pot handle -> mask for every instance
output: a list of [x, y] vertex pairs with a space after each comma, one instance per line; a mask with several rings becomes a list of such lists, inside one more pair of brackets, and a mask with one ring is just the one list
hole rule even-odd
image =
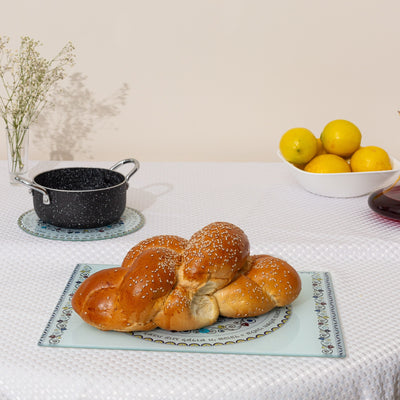
[[134, 165], [133, 169], [127, 174], [125, 178], [127, 182], [131, 177], [131, 176], [137, 172], [140, 167], [140, 162], [133, 158], [127, 158], [129, 159], [125, 159], [118, 162], [111, 167], [110, 170], [114, 170], [121, 166], [122, 165], [129, 163], [133, 163]]
[[33, 182], [23, 178], [19, 176], [15, 176], [14, 179], [18, 182], [26, 186], [27, 186], [32, 190], [33, 190], [37, 191], [43, 195], [43, 204], [48, 205], [50, 204], [50, 198], [45, 188]]

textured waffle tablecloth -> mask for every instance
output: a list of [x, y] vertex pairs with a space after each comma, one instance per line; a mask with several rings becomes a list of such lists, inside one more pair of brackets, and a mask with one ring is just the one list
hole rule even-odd
[[[143, 163], [139, 172], [131, 179], [127, 205], [144, 213], [146, 222], [142, 229], [129, 235], [108, 240], [84, 242], [64, 242], [44, 239], [27, 234], [17, 226], [18, 216], [33, 208], [31, 196], [26, 188], [9, 184], [5, 162], [0, 162], [0, 205], [1, 209], [0, 276], [0, 399], [238, 399], [341, 399], [400, 399], [400, 223], [384, 219], [372, 212], [367, 205], [367, 196], [345, 199], [325, 198], [306, 192], [297, 185], [281, 164], [253, 163]], [[344, 359], [307, 357], [238, 355], [57, 348], [39, 347], [37, 343], [74, 268], [77, 263], [120, 264], [127, 251], [140, 240], [159, 234], [174, 234], [188, 238], [197, 230], [213, 221], [229, 221], [241, 227], [249, 237], [252, 254], [267, 253], [285, 259], [300, 271], [329, 271], [332, 276], [347, 355]], [[30, 173], [32, 177], [40, 171], [63, 166], [80, 165], [110, 167], [112, 163], [46, 163], [35, 164]]]

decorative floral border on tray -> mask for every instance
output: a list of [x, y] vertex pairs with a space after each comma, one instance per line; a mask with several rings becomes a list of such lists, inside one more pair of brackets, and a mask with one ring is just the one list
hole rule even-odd
[[[62, 336], [67, 329], [68, 323], [73, 313], [73, 309], [71, 303], [72, 298], [74, 294], [83, 281], [89, 277], [92, 270], [91, 266], [84, 264], [85, 265], [78, 264], [69, 280], [57, 305], [51, 316], [50, 320], [43, 333], [38, 344], [42, 343], [50, 329], [51, 323], [56, 317], [60, 309], [62, 309], [60, 316], [55, 322], [55, 325], [52, 333], [48, 336], [49, 340], [49, 344], [55, 345], [61, 342]], [[77, 281], [75, 279], [79, 268], [79, 273]], [[70, 288], [73, 284], [73, 289], [69, 294]], [[63, 305], [66, 295], [68, 299]]]
[[[208, 327], [189, 331], [179, 332], [179, 336], [187, 336], [183, 339], [176, 337], [176, 332], [172, 331], [169, 333], [168, 338], [152, 338], [154, 331], [146, 332], [130, 332], [133, 336], [153, 343], [178, 346], [197, 347], [208, 347], [229, 345], [247, 342], [271, 334], [283, 326], [289, 319], [292, 314], [292, 305], [276, 308], [263, 316], [248, 318], [238, 318], [234, 319], [228, 318], [221, 318], [214, 324]], [[237, 336], [242, 336], [235, 340], [222, 340], [214, 342], [207, 341], [204, 335], [201, 338], [202, 343], [196, 342], [196, 336], [200, 334], [213, 335], [231, 334], [235, 332]], [[260, 319], [262, 324], [265, 323], [264, 327], [255, 327], [251, 334], [246, 333], [248, 327], [256, 324]], [[279, 322], [274, 321], [280, 314]], [[274, 325], [267, 329], [265, 328], [270, 325]]]
[[[321, 350], [323, 354], [332, 354], [336, 346], [339, 355], [344, 356], [344, 349], [341, 340], [341, 332], [338, 317], [335, 308], [335, 299], [332, 284], [329, 276], [327, 273], [313, 272], [312, 277], [313, 297], [315, 304], [315, 311], [317, 315], [319, 334], [318, 338], [321, 343]], [[324, 282], [326, 287], [322, 287]]]

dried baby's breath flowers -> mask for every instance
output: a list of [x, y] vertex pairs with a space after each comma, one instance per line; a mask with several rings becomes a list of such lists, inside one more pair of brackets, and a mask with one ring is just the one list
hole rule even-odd
[[46, 106], [49, 92], [55, 90], [58, 82], [64, 78], [66, 67], [73, 65], [75, 57], [73, 44], [68, 42], [55, 57], [49, 60], [41, 56], [37, 49], [42, 43], [27, 36], [21, 37], [19, 49], [15, 51], [8, 48], [10, 38], [0, 36], [0, 114], [5, 123], [7, 138], [10, 147], [9, 151], [13, 165], [13, 171], [23, 170], [24, 162], [21, 156], [21, 147], [27, 130], [37, 118], [42, 110]]

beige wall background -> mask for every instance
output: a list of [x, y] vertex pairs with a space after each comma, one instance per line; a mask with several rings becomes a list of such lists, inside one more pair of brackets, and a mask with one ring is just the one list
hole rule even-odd
[[[307, 127], [318, 136], [326, 123], [337, 118], [347, 119], [358, 125], [363, 134], [363, 144], [374, 144], [385, 148], [395, 157], [400, 158], [400, 117], [397, 112], [400, 108], [400, 4], [399, 0], [338, 0], [329, 2], [318, 0], [167, 0], [113, 0], [71, 0], [67, 1], [47, 0], [3, 0], [0, 33], [18, 41], [21, 35], [28, 35], [41, 41], [43, 54], [53, 56], [69, 40], [76, 46], [77, 61], [64, 82], [66, 92], [55, 100], [55, 109], [45, 111], [37, 125], [31, 129], [31, 159], [118, 160], [131, 155], [143, 161], [278, 161], [276, 153], [280, 136], [288, 129], [298, 126]], [[6, 157], [3, 143], [0, 158]]]

